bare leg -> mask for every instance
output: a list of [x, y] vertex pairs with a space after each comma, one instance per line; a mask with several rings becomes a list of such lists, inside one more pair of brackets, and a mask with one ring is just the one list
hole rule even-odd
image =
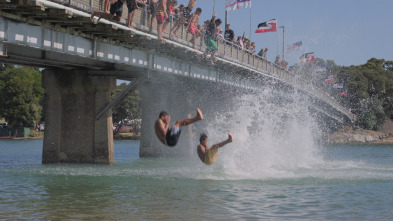
[[136, 10], [133, 10], [132, 12], [128, 14], [128, 28], [134, 29], [136, 29], [132, 27], [132, 23], [134, 15]]
[[151, 15], [151, 19], [150, 28], [153, 29], [153, 24], [155, 16], [155, 13]]
[[110, 13], [110, 6], [113, 0], [105, 0], [104, 12], [109, 13]]
[[165, 42], [165, 40], [162, 36], [162, 34], [163, 24], [157, 24], [158, 39], [162, 41], [163, 42]]
[[193, 32], [192, 37], [190, 41], [193, 45], [193, 48], [196, 49], [196, 41], [195, 43], [196, 38], [196, 34], [194, 33]]
[[181, 126], [185, 126], [193, 123], [200, 120], [203, 120], [203, 115], [200, 109], [199, 108], [195, 109], [197, 110], [197, 116], [193, 118], [189, 119], [187, 119], [179, 120], [175, 122], [175, 126], [180, 128]]
[[169, 23], [168, 19], [167, 21], [166, 19], [163, 26], [163, 32], [166, 33], [168, 32], [166, 30]]

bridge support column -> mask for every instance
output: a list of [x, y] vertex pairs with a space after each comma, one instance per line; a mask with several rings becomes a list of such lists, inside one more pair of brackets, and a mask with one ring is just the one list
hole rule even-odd
[[115, 77], [96, 77], [88, 76], [86, 71], [46, 70], [43, 73], [43, 85], [46, 92], [45, 105], [45, 134], [44, 138], [42, 163], [89, 163], [112, 164], [114, 160], [112, 114], [110, 110], [98, 120], [95, 119], [97, 113], [109, 103], [111, 99], [111, 93], [117, 83]]

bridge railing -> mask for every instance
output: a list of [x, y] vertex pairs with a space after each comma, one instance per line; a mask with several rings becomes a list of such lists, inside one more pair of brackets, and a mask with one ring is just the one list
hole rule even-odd
[[[219, 49], [217, 56], [228, 61], [238, 64], [281, 80], [310, 93], [322, 100], [323, 100], [342, 112], [352, 118], [352, 114], [347, 112], [338, 102], [331, 97], [327, 95], [321, 90], [305, 80], [294, 74], [258, 55], [252, 53], [236, 44], [224, 40], [224, 39], [220, 39], [216, 42]], [[91, 13], [94, 9], [103, 10], [105, 2], [105, 0], [49, 0], [56, 3], [57, 3], [89, 13]], [[140, 31], [148, 32], [152, 31], [155, 32], [156, 28], [156, 22], [153, 22], [152, 30], [150, 28], [151, 16], [147, 8], [140, 4], [141, 7], [134, 13], [133, 26]], [[185, 26], [182, 26], [177, 33], [177, 38], [172, 37], [171, 40], [186, 46], [192, 47], [191, 43], [189, 42], [192, 37], [187, 31]], [[203, 36], [201, 36], [199, 41], [196, 41], [196, 48], [201, 51], [205, 51], [206, 48], [203, 42]], [[123, 6], [123, 14], [120, 23], [124, 25], [128, 15], [126, 5], [125, 3]], [[164, 32], [168, 33], [176, 21], [172, 16], [168, 26]], [[170, 37], [164, 33], [164, 37]]]

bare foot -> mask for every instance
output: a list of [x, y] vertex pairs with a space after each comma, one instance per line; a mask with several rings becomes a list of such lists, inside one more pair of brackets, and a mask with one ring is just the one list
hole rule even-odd
[[199, 120], [203, 120], [203, 115], [200, 109], [199, 108], [195, 109], [197, 110], [197, 117]]
[[228, 140], [229, 142], [233, 142], [233, 137], [232, 133], [228, 132]]
[[92, 13], [90, 18], [94, 24], [94, 17], [97, 11], [95, 10], [94, 9], [93, 13]]

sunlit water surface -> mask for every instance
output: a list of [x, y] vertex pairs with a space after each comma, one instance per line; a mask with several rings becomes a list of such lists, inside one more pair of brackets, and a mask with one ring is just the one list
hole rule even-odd
[[[249, 164], [246, 159], [233, 154], [242, 154], [240, 147], [233, 145], [220, 150], [217, 163], [212, 166], [206, 166], [199, 162], [196, 156], [191, 159], [167, 158], [138, 158], [139, 141], [115, 141], [115, 162], [114, 166], [82, 165], [67, 165], [63, 164], [41, 165], [42, 140], [18, 141], [10, 141], [0, 140], [0, 219], [57, 220], [133, 220], [137, 219], [154, 220], [212, 220], [216, 219], [235, 220], [275, 219], [372, 220], [393, 220], [393, 147], [385, 145], [339, 146], [322, 148], [307, 162], [297, 162], [299, 156], [270, 158], [260, 157], [259, 163], [250, 158], [254, 165]], [[244, 164], [236, 163], [236, 159], [242, 159]]]

